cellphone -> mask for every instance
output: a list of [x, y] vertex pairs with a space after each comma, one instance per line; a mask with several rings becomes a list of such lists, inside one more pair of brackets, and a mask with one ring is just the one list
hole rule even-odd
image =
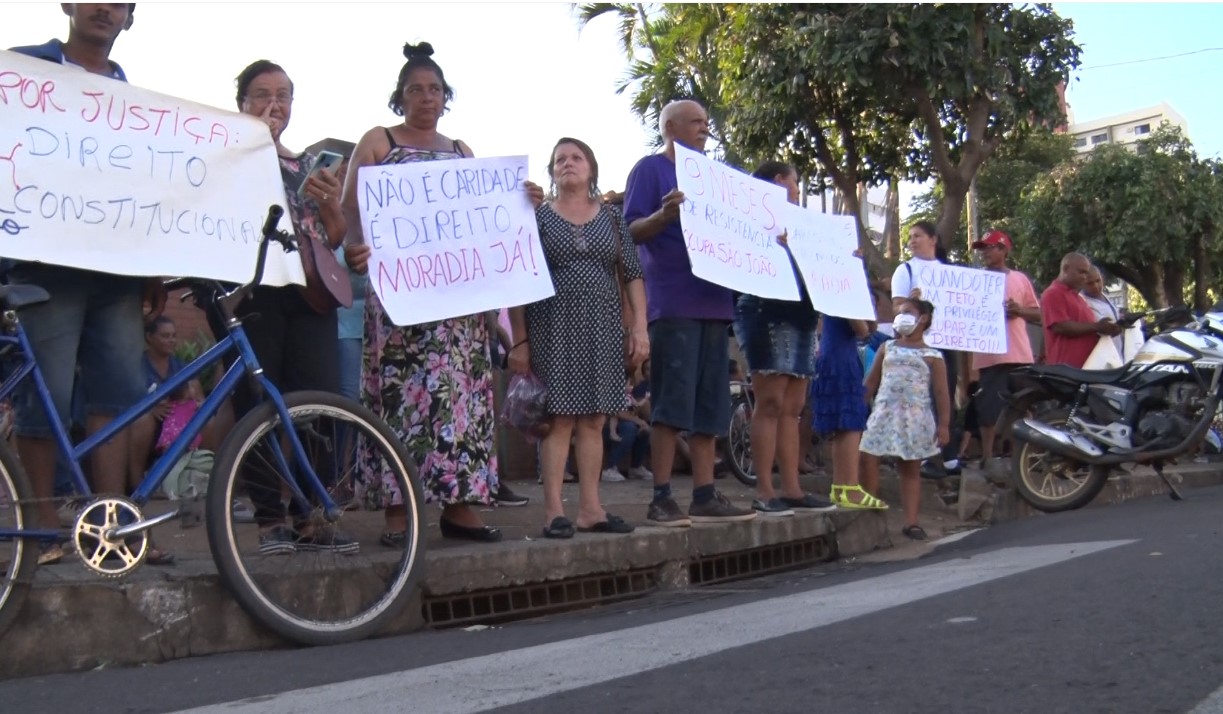
[[319, 153], [315, 162], [306, 178], [302, 183], [297, 192], [299, 196], [304, 195], [304, 188], [309, 177], [314, 175], [320, 171], [326, 169], [332, 169], [339, 166], [345, 158], [343, 155], [325, 150]]

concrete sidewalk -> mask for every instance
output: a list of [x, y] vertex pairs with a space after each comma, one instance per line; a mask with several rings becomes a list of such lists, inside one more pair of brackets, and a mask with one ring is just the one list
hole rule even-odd
[[[421, 590], [386, 635], [427, 628], [504, 621], [646, 595], [657, 590], [698, 586], [871, 553], [898, 544], [896, 556], [917, 557], [932, 549], [931, 542], [949, 533], [1033, 514], [1011, 491], [992, 487], [969, 474], [963, 480], [959, 504], [947, 506], [937, 495], [935, 482], [925, 482], [921, 522], [931, 540], [915, 544], [899, 535], [901, 520], [896, 480], [885, 472], [881, 495], [894, 507], [886, 512], [847, 511], [678, 529], [642, 527], [652, 484], [635, 481], [601, 486], [605, 507], [639, 527], [630, 535], [580, 534], [568, 541], [543, 540], [542, 488], [532, 482], [512, 482], [513, 489], [532, 498], [528, 507], [489, 509], [485, 521], [502, 529], [505, 541], [491, 545], [442, 540], [436, 527], [440, 510], [427, 509], [425, 574]], [[112, 666], [152, 663], [189, 656], [287, 646], [245, 615], [218, 580], [203, 527], [181, 530], [174, 524], [157, 529], [158, 546], [175, 553], [179, 561], [172, 567], [145, 566], [124, 580], [97, 579], [74, 560], [39, 569], [24, 612], [2, 641], [0, 677], [7, 678]], [[1094, 503], [1103, 504], [1164, 492], [1153, 472], [1142, 470], [1114, 480]], [[381, 513], [347, 513], [344, 524], [372, 554], [378, 549]], [[1218, 464], [1192, 465], [1175, 470], [1185, 488], [1220, 483]], [[730, 499], [747, 506], [752, 492], [731, 478], [716, 483]], [[806, 475], [803, 486], [816, 493], [826, 493], [831, 479], [823, 475]], [[673, 482], [678, 500], [686, 506], [691, 480], [681, 476]], [[569, 517], [576, 516], [576, 485], [564, 486]], [[168, 508], [166, 502], [154, 502], [152, 511]]]

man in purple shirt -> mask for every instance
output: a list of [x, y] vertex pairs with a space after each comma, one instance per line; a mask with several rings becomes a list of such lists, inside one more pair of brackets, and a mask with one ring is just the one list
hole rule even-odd
[[[699, 102], [675, 101], [663, 108], [659, 121], [665, 144], [662, 152], [640, 159], [628, 177], [623, 211], [634, 241], [638, 246], [645, 278], [651, 348], [652, 464], [654, 475], [654, 496], [646, 520], [657, 526], [687, 526], [694, 522], [719, 522], [752, 520], [755, 512], [734, 506], [714, 488], [715, 439], [726, 432], [730, 415], [730, 397], [726, 369], [729, 360], [728, 327], [733, 318], [733, 298], [731, 290], [693, 276], [679, 214], [685, 196], [676, 188], [675, 143], [703, 153], [708, 136], [708, 116]], [[671, 495], [670, 480], [679, 432], [688, 432], [694, 485], [692, 503], [686, 516]]]

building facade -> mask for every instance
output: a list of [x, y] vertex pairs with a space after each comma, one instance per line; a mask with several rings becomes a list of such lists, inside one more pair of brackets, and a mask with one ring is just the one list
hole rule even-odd
[[1074, 136], [1074, 148], [1080, 155], [1102, 145], [1109, 144], [1133, 145], [1144, 138], [1166, 122], [1178, 127], [1188, 136], [1187, 121], [1166, 102], [1155, 106], [1132, 111], [1083, 123], [1072, 123], [1067, 132]]

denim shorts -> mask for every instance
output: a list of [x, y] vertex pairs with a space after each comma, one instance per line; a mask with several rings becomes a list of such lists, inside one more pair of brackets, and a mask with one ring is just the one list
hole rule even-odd
[[779, 374], [802, 378], [814, 377], [817, 344], [816, 329], [818, 316], [807, 303], [765, 300], [749, 295], [742, 295], [736, 303], [734, 328], [737, 341], [746, 360], [749, 373]]
[[675, 318], [663, 318], [650, 322], [651, 415], [652, 423], [665, 425], [678, 430], [716, 437], [727, 433], [730, 418], [729, 341], [726, 322]]
[[[20, 310], [19, 317], [32, 346], [35, 359], [43, 375], [61, 424], [69, 424], [78, 362], [86, 415], [115, 416], [139, 401], [146, 394], [141, 358], [144, 342], [143, 313], [143, 278], [116, 275], [43, 264], [21, 263], [10, 275], [11, 284], [34, 284], [49, 291], [50, 301]], [[27, 379], [15, 396], [16, 432], [25, 437], [48, 438], [53, 434], [32, 379]]]

